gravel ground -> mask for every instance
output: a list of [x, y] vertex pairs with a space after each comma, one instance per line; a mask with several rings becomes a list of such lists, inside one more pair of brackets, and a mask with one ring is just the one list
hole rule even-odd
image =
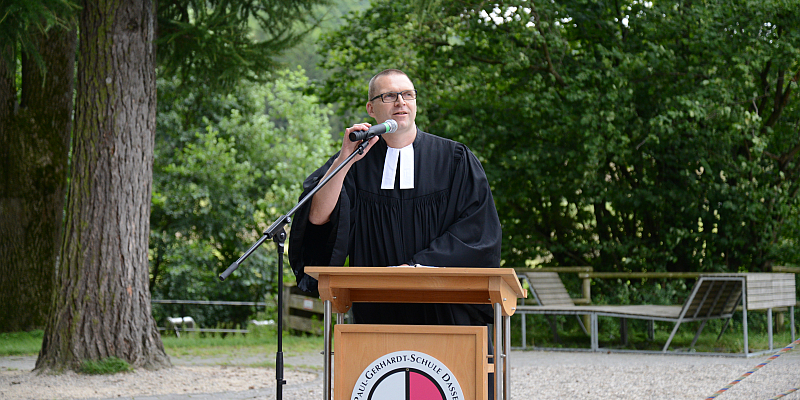
[[[752, 370], [769, 356], [741, 358], [613, 353], [557, 353], [538, 352], [522, 357], [512, 353], [512, 376], [512, 399], [641, 399], [705, 399], [745, 373]], [[785, 353], [721, 395], [717, 399], [770, 399], [800, 385], [800, 354], [796, 352]], [[795, 392], [783, 398], [788, 399], [800, 399], [800, 392]]]
[[[168, 399], [194, 398], [196, 394], [211, 393], [231, 393], [226, 398], [237, 399], [253, 398], [252, 394], [265, 393], [275, 395], [276, 373], [273, 368], [260, 368], [247, 366], [275, 360], [275, 354], [255, 354], [234, 352], [228, 355], [202, 359], [189, 356], [170, 356], [174, 367], [157, 371], [137, 370], [133, 372], [98, 376], [78, 374], [70, 372], [60, 375], [49, 375], [32, 372], [37, 357], [0, 357], [0, 400], [45, 399], [131, 398]], [[321, 386], [321, 375], [322, 356], [313, 354], [298, 354], [286, 357], [285, 379], [296, 393]], [[287, 399], [304, 398], [286, 396]], [[213, 396], [209, 398], [219, 398], [224, 396]]]
[[[750, 358], [614, 353], [515, 351], [511, 354], [512, 400], [543, 399], [704, 399], [766, 360], [769, 355]], [[0, 357], [0, 399], [25, 399], [124, 398], [170, 400], [197, 399], [275, 399], [275, 369], [243, 367], [257, 360], [274, 359], [274, 354], [243, 355], [206, 360], [172, 357], [174, 368], [157, 372], [144, 371], [108, 376], [86, 376], [70, 373], [58, 376], [40, 375], [30, 372], [35, 361], [33, 357]], [[800, 349], [785, 353], [721, 395], [717, 399], [770, 399], [800, 385]], [[287, 357], [286, 381], [282, 396], [287, 399], [321, 398], [321, 356], [317, 354], [301, 354]], [[799, 391], [788, 395], [783, 399], [800, 399]]]
[[[104, 398], [150, 396], [170, 393], [181, 394], [252, 390], [274, 387], [274, 374], [270, 377], [264, 374], [268, 371], [261, 368], [223, 367], [193, 367], [179, 366], [168, 370], [154, 371], [139, 370], [129, 373], [124, 373], [107, 376], [88, 376], [71, 372], [56, 376], [39, 375], [29, 372], [0, 372], [0, 398], [9, 400], [16, 399], [61, 399]], [[316, 380], [317, 374], [287, 371], [286, 378], [294, 382], [310, 382]]]

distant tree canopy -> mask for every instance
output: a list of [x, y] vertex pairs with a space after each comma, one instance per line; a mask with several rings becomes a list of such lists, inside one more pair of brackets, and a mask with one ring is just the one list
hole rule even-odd
[[[244, 252], [272, 222], [296, 203], [305, 176], [322, 163], [332, 152], [329, 133], [308, 129], [313, 126], [326, 126], [330, 112], [327, 107], [319, 106], [316, 97], [302, 94], [309, 82], [302, 70], [277, 71], [270, 79], [271, 83], [260, 85], [242, 83], [231, 87], [228, 94], [210, 93], [202, 86], [191, 96], [177, 95], [178, 80], [161, 80], [156, 142], [150, 240], [151, 290], [154, 298], [171, 299], [263, 301], [268, 294], [275, 292], [277, 271], [276, 246], [270, 242], [266, 243], [223, 284], [216, 277]], [[191, 310], [191, 315], [203, 326], [214, 326], [226, 322], [243, 323], [255, 310], [244, 307], [202, 306]], [[180, 306], [160, 306], [155, 309], [156, 319], [179, 315]]]
[[283, 51], [291, 48], [302, 40], [310, 26], [317, 22], [312, 8], [318, 5], [327, 5], [331, 0], [217, 0], [207, 1], [185, 0], [160, 0], [158, 4], [158, 64], [162, 68], [161, 76], [170, 77], [176, 76], [187, 84], [201, 83], [216, 88], [230, 87], [243, 78], [258, 80], [267, 76], [263, 72], [275, 70], [278, 65], [276, 61]]
[[800, 264], [798, 190], [800, 186], [800, 102], [797, 95], [800, 60], [800, 3], [796, 0], [727, 0], [654, 2], [638, 1], [599, 2], [582, 0], [547, 2], [511, 1], [404, 1], [380, 1], [324, 40], [325, 67], [333, 72], [319, 93], [324, 101], [346, 104], [340, 112], [362, 116], [368, 78], [383, 68], [401, 68], [409, 74], [420, 92], [418, 124], [422, 129], [466, 143], [481, 158], [490, 180], [503, 227], [503, 259], [506, 266], [522, 266], [538, 260], [554, 265], [592, 265], [596, 270], [701, 271], [763, 270], [774, 264]]

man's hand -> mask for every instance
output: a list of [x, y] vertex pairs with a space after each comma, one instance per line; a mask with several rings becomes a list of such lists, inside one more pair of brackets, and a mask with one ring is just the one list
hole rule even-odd
[[[368, 130], [372, 125], [368, 123], [361, 123], [359, 124], [355, 124], [349, 128], [346, 129], [345, 132], [339, 157], [334, 163], [331, 169], [335, 168], [355, 151], [362, 142], [354, 142], [349, 139], [350, 132], [359, 131], [363, 131]], [[363, 158], [378, 140], [378, 135], [369, 140], [369, 144], [364, 150], [363, 154], [356, 156], [353, 160], [353, 164]], [[349, 166], [345, 167], [349, 169]]]
[[[315, 194], [312, 200], [309, 216], [309, 222], [316, 225], [322, 225], [328, 222], [333, 211], [337, 203], [343, 185], [344, 179], [352, 164], [362, 159], [380, 138], [376, 136], [369, 140], [369, 145], [365, 148], [363, 153], [354, 157], [351, 163], [347, 165], [322, 188]], [[352, 154], [356, 151], [361, 142], [352, 142], [349, 138], [349, 134], [354, 131], [368, 130], [372, 125], [368, 123], [356, 124], [346, 129], [340, 153], [323, 178], [329, 174], [348, 158]]]

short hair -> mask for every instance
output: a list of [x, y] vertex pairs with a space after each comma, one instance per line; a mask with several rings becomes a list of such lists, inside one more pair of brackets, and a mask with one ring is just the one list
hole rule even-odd
[[368, 101], [377, 95], [375, 87], [375, 82], [378, 78], [383, 76], [396, 74], [403, 75], [408, 77], [406, 73], [398, 69], [385, 69], [372, 77], [369, 82], [368, 87]]

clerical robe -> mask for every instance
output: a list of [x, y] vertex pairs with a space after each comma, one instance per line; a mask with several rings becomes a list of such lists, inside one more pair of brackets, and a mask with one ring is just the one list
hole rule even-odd
[[[403, 264], [442, 267], [500, 267], [501, 227], [485, 173], [478, 159], [465, 145], [418, 130], [414, 145], [414, 166], [413, 189], [400, 189], [400, 167], [393, 189], [380, 189], [388, 145], [381, 137], [364, 158], [354, 164], [348, 172], [336, 206], [328, 223], [318, 226], [307, 221], [311, 201], [296, 211], [289, 238], [289, 259], [300, 289], [318, 294], [317, 281], [303, 272], [305, 266], [342, 266], [348, 257], [350, 266], [395, 266]], [[487, 305], [355, 303], [352, 310], [355, 323], [392, 324], [481, 325], [492, 321], [492, 308]], [[302, 197], [317, 185], [333, 163], [338, 153], [306, 179]]]

